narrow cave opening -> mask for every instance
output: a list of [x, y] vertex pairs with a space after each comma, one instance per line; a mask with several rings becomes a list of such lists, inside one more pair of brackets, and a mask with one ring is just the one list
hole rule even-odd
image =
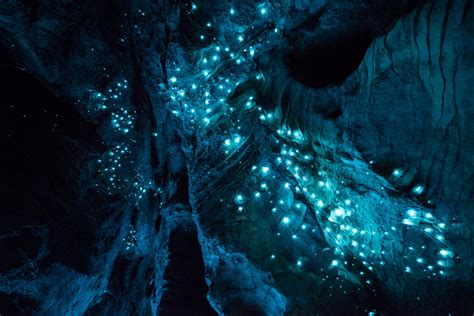
[[311, 44], [301, 50], [295, 51], [290, 54], [287, 61], [290, 72], [296, 80], [308, 86], [315, 88], [320, 88], [332, 85], [338, 85], [344, 82], [346, 78], [358, 68], [374, 38], [374, 33], [367, 29], [348, 30], [337, 32], [323, 40], [318, 40], [316, 44]]
[[160, 310], [160, 315], [217, 315], [207, 299], [208, 286], [205, 281], [205, 269], [200, 246], [197, 237], [197, 232], [195, 226], [191, 225], [179, 226], [171, 232], [169, 243], [169, 263], [165, 271], [164, 278], [166, 282], [166, 288], [159, 306]]

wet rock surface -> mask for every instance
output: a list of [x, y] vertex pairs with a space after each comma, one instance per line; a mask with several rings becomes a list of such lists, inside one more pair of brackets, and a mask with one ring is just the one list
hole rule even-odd
[[0, 314], [11, 315], [350, 315], [377, 313], [389, 315], [469, 315], [474, 312], [472, 287], [473, 169], [472, 105], [474, 10], [471, 0], [427, 1], [391, 0], [285, 1], [243, 1], [130, 1], [34, 2], [6, 1], [0, 4], [0, 74], [2, 81], [2, 206], [0, 225]]

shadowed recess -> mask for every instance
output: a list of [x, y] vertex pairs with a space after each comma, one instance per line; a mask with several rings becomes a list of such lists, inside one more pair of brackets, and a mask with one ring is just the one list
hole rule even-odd
[[371, 31], [362, 29], [343, 32], [339, 32], [335, 35], [323, 41], [318, 42], [310, 46], [303, 52], [293, 52], [288, 57], [288, 65], [291, 73], [295, 79], [302, 83], [314, 88], [321, 88], [332, 84], [337, 85], [343, 83], [346, 78], [357, 69], [364, 57], [366, 52], [372, 42], [374, 34]]

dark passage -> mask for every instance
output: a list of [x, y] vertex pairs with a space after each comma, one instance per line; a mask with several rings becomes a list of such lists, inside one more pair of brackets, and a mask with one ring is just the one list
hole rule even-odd
[[[0, 175], [3, 180], [0, 186], [0, 197], [2, 201], [2, 219], [0, 223], [0, 248], [3, 253], [9, 253], [1, 260], [0, 269], [1, 273], [14, 269], [33, 261], [46, 265], [52, 262], [60, 262], [80, 272], [88, 272], [88, 257], [95, 244], [93, 228], [83, 209], [74, 202], [77, 195], [74, 191], [71, 184], [78, 169], [77, 161], [84, 155], [89, 155], [102, 150], [101, 140], [95, 131], [95, 126], [85, 121], [71, 104], [57, 97], [35, 77], [15, 67], [0, 64], [0, 80], [2, 84], [2, 93], [0, 97], [0, 120], [2, 143]], [[44, 243], [48, 245], [48, 251], [41, 250]], [[1, 62], [5, 63], [5, 57], [1, 54]]]
[[164, 278], [167, 283], [165, 292], [160, 303], [160, 315], [218, 315], [211, 307], [206, 297], [208, 289], [204, 279], [204, 265], [200, 248], [197, 238], [197, 233], [194, 224], [190, 224], [185, 226], [180, 226], [171, 232], [169, 244], [169, 257], [170, 261], [165, 272]]
[[314, 88], [321, 88], [333, 84], [337, 85], [342, 83], [348, 76], [356, 70], [364, 58], [365, 54], [373, 39], [373, 33], [368, 30], [359, 30], [349, 31], [345, 30], [337, 33], [324, 40], [320, 40], [315, 44], [307, 48], [302, 52], [294, 52], [288, 58], [288, 62], [290, 70], [295, 79], [302, 83]]

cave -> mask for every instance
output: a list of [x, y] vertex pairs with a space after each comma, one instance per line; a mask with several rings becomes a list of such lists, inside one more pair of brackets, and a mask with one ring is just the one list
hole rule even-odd
[[473, 309], [474, 136], [470, 123], [474, 118], [471, 83], [474, 79], [474, 8], [470, 0], [425, 0], [217, 1], [124, 1], [120, 3], [28, 1], [0, 2], [0, 116], [2, 132], [0, 238], [0, 315], [289, 315], [473, 315]]
[[289, 71], [296, 80], [310, 87], [317, 88], [321, 88], [333, 85], [339, 85], [357, 69], [364, 58], [366, 52], [375, 36], [370, 30], [357, 29], [355, 30], [344, 30], [333, 35], [334, 38], [324, 39], [319, 42], [312, 43], [301, 52], [293, 52], [288, 57], [288, 63]]

